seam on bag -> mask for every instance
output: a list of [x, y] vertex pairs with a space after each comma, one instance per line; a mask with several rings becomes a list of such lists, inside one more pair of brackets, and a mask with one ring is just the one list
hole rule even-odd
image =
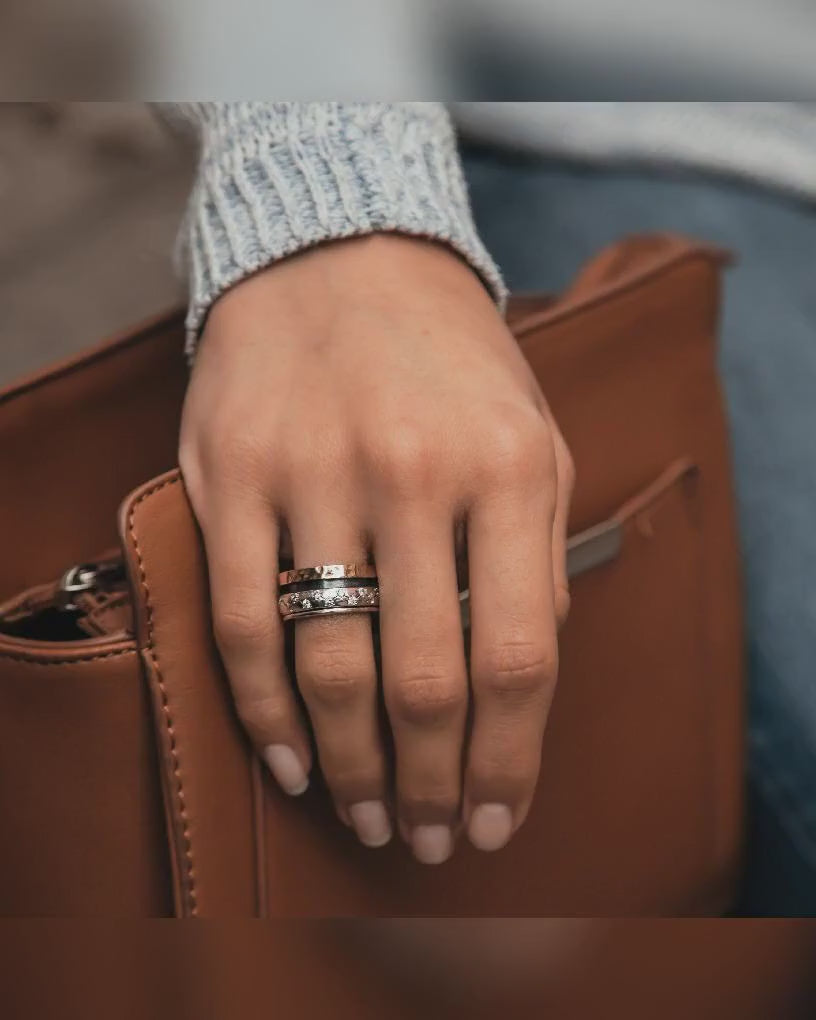
[[109, 609], [118, 607], [129, 602], [129, 594], [126, 592], [112, 598], [101, 607], [98, 609], [91, 611], [91, 615], [104, 613]]
[[98, 608], [93, 610], [88, 613], [88, 619], [93, 620], [100, 621], [123, 606], [127, 606], [130, 602], [130, 598], [128, 593], [124, 593]]
[[165, 725], [175, 781], [175, 797], [178, 817], [181, 822], [186, 879], [186, 898], [191, 916], [197, 916], [198, 912], [194, 865], [188, 815], [181, 771], [181, 765], [167, 690], [162, 674], [154, 638], [153, 605], [142, 556], [134, 526], [136, 508], [145, 500], [167, 486], [180, 483], [177, 476], [161, 482], [143, 492], [133, 503], [128, 514], [128, 531], [138, 563], [140, 582], [145, 597], [147, 632], [147, 651], [152, 661], [161, 699], [162, 715]]

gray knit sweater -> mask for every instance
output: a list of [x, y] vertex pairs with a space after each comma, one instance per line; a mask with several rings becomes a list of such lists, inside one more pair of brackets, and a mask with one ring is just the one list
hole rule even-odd
[[[471, 264], [501, 305], [506, 295], [500, 272], [482, 245], [472, 221], [452, 123], [446, 108], [436, 103], [276, 103], [256, 102], [171, 104], [169, 113], [193, 126], [200, 139], [200, 164], [181, 240], [187, 259], [190, 288], [187, 347], [190, 354], [209, 307], [224, 290], [264, 266], [318, 242], [379, 231], [396, 231], [446, 242]], [[816, 198], [816, 114], [812, 105], [789, 103], [469, 103], [456, 105], [456, 117], [473, 134], [496, 143], [589, 160], [681, 165], [740, 176]]]
[[226, 289], [260, 268], [319, 242], [381, 231], [395, 231], [446, 242], [471, 264], [500, 303], [506, 294], [498, 269], [482, 245], [473, 225], [452, 123], [443, 105], [434, 103], [294, 103], [241, 102], [177, 104], [169, 112], [192, 124], [200, 137], [200, 162], [181, 239], [189, 274], [188, 353], [192, 354], [198, 332], [211, 304]]

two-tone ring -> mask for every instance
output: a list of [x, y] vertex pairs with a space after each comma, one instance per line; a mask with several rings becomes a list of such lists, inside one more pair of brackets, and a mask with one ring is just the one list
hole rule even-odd
[[379, 608], [379, 589], [375, 566], [368, 564], [328, 564], [285, 571], [279, 575], [279, 592], [278, 605], [283, 620], [287, 621], [310, 616], [343, 613], [376, 612]]

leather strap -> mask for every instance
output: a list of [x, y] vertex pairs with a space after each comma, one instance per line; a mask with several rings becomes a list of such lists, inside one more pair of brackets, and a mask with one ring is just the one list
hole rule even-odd
[[[253, 888], [254, 858], [250, 759], [221, 673], [208, 624], [209, 611], [201, 596], [208, 591], [198, 538], [178, 471], [169, 472], [136, 491], [124, 506], [120, 523], [135, 599], [137, 632], [152, 697], [173, 868], [176, 910], [179, 916], [196, 916], [200, 913], [251, 916], [257, 913], [257, 890]], [[164, 538], [172, 533], [175, 553], [169, 562]]]

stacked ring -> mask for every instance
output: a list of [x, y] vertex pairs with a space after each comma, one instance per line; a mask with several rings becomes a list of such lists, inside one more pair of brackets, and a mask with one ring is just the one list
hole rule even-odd
[[376, 612], [379, 607], [379, 592], [376, 570], [371, 564], [330, 564], [285, 571], [279, 575], [279, 610], [284, 621], [310, 616], [335, 613]]

